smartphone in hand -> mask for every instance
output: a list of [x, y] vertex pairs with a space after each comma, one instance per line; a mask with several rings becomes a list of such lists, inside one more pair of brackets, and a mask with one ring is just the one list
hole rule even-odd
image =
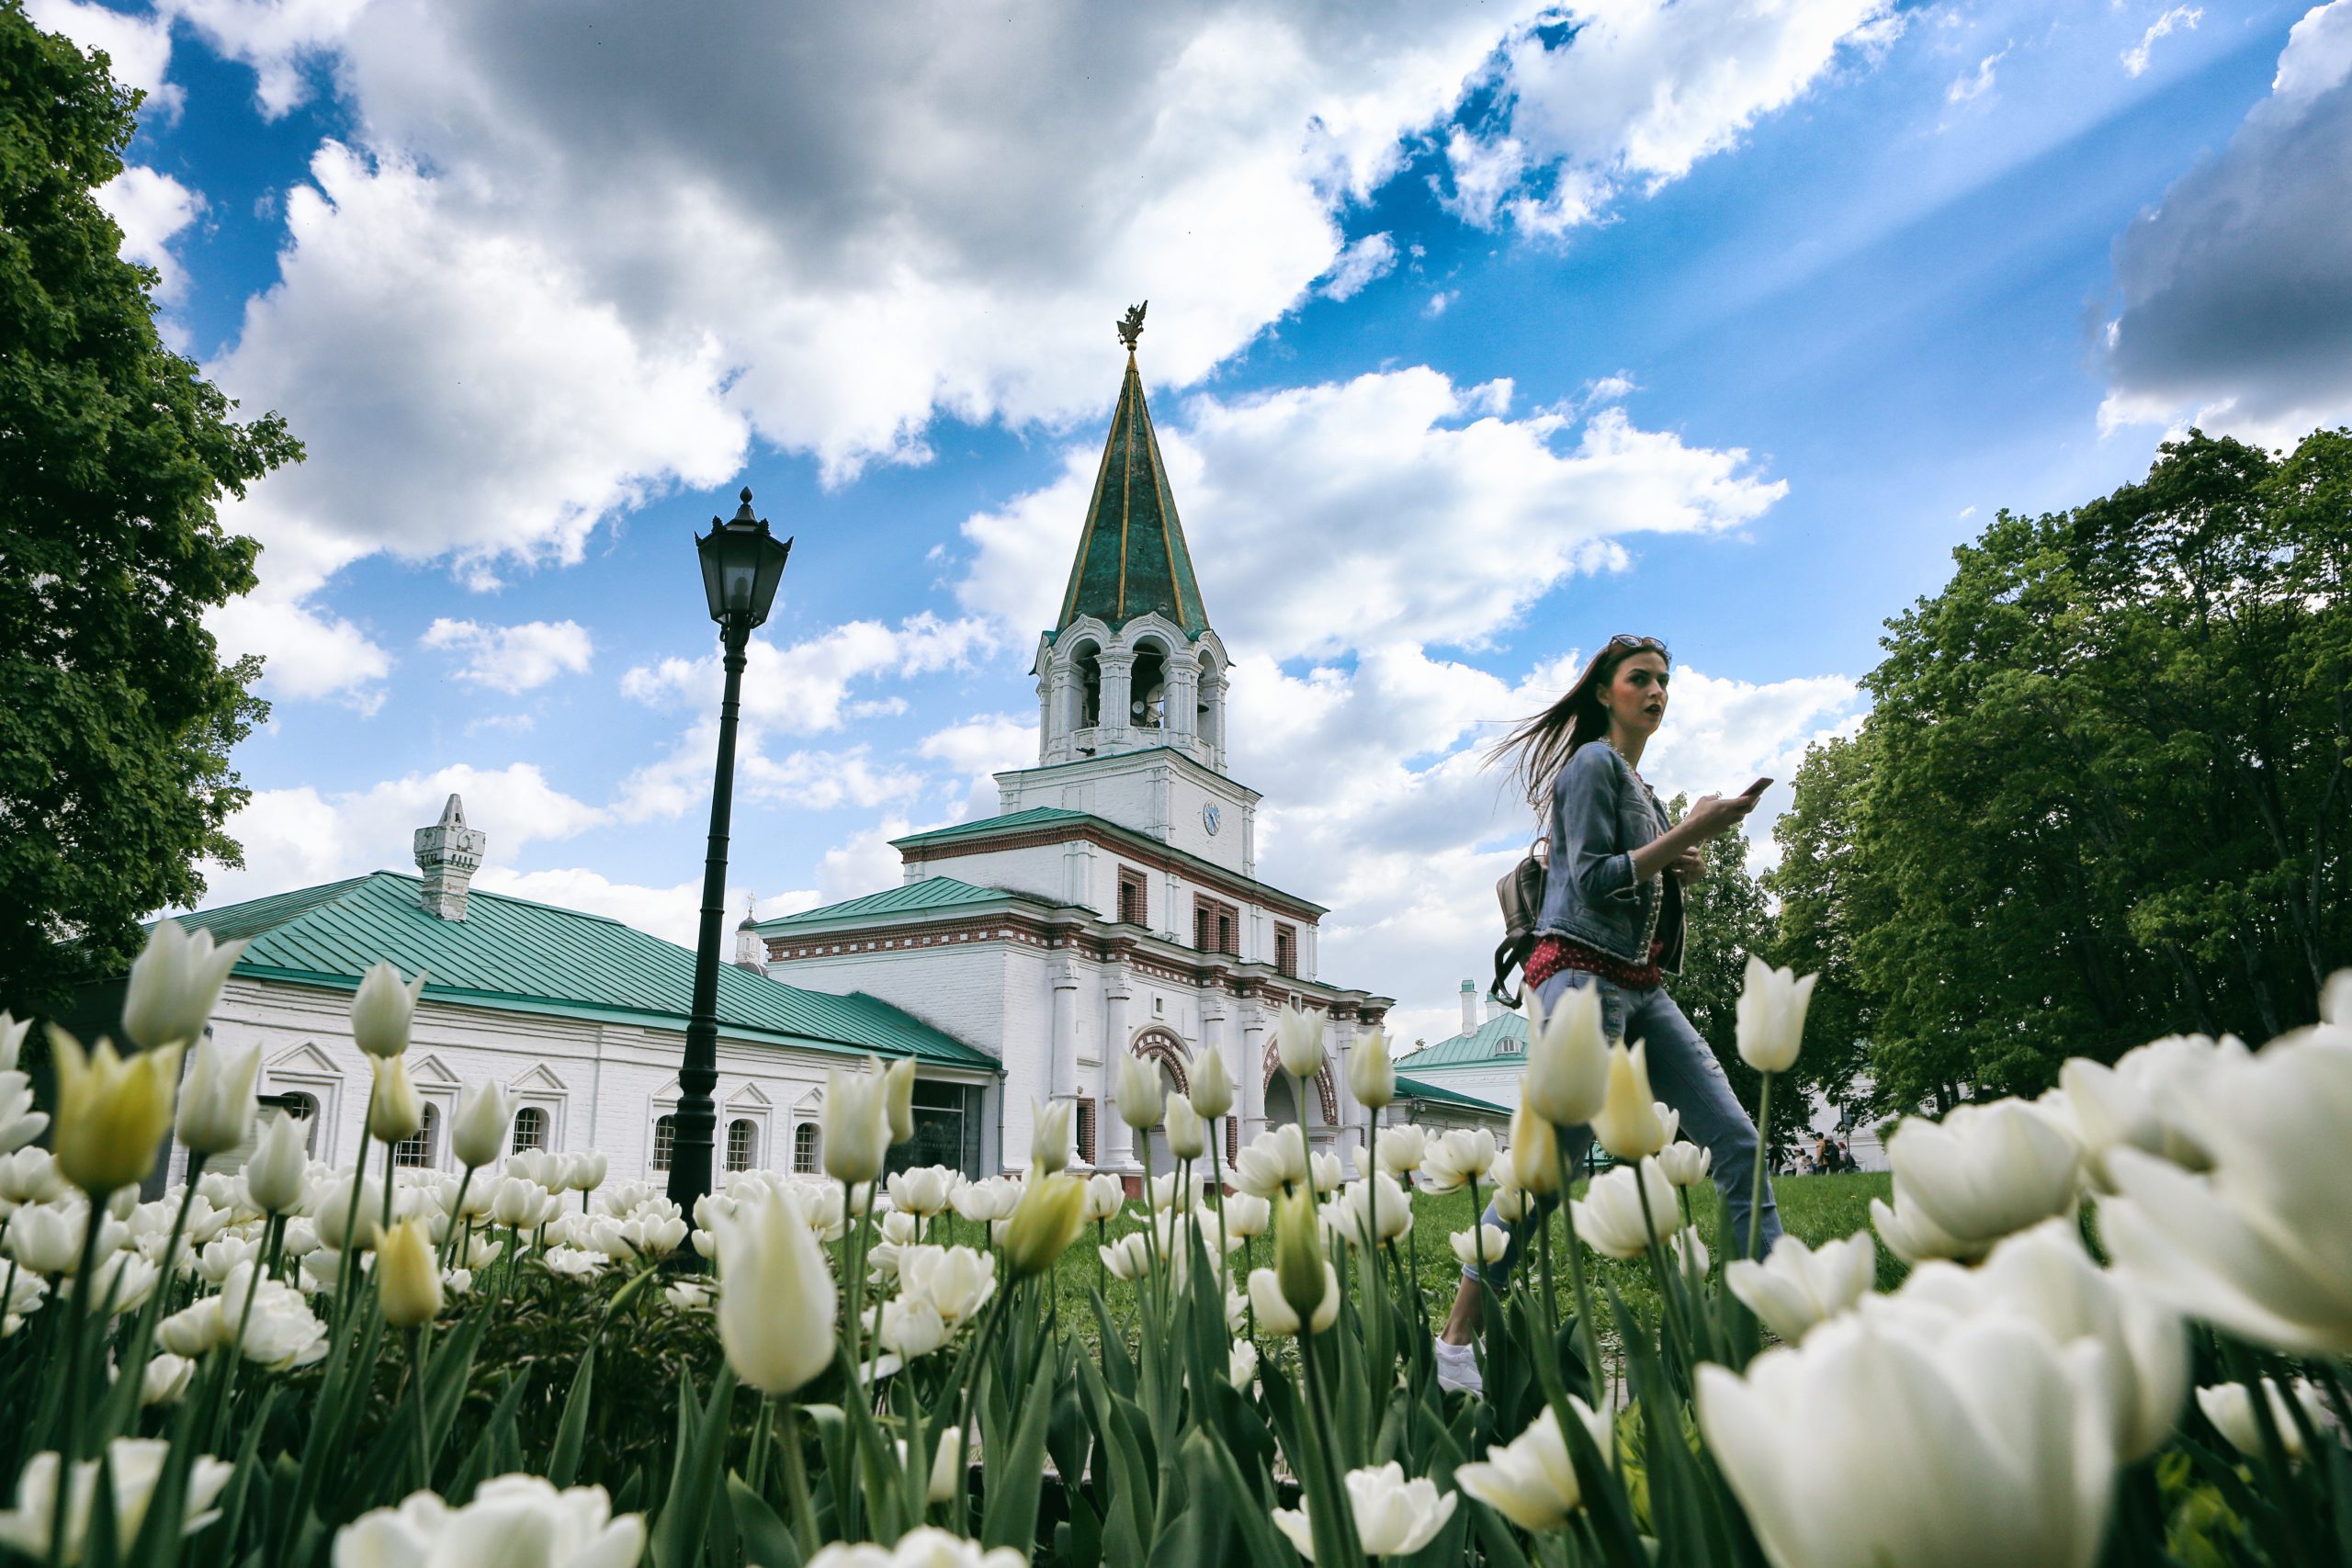
[[1759, 777], [1750, 784], [1742, 793], [1743, 796], [1753, 799], [1758, 796], [1775, 781], [1770, 777]]

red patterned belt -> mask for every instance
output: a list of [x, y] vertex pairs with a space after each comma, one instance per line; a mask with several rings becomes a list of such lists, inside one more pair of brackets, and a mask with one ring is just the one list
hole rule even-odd
[[1524, 982], [1531, 990], [1564, 970], [1587, 972], [1628, 988], [1654, 989], [1662, 984], [1661, 962], [1666, 943], [1661, 939], [1653, 942], [1649, 963], [1637, 966], [1554, 934], [1541, 938], [1524, 964]]

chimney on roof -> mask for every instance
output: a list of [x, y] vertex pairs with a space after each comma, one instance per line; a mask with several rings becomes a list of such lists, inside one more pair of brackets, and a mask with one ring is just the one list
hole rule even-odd
[[1489, 995], [1486, 1001], [1487, 1021], [1491, 1021], [1503, 1016], [1509, 1010], [1498, 1001]]
[[1461, 983], [1460, 997], [1462, 1032], [1465, 1034], [1472, 1032], [1478, 1027], [1477, 998], [1475, 980], [1466, 978]]
[[480, 866], [486, 845], [486, 833], [467, 828], [460, 795], [451, 794], [436, 824], [417, 829], [413, 836], [413, 855], [424, 879], [421, 897], [427, 910], [440, 919], [461, 921], [465, 919], [470, 880]]

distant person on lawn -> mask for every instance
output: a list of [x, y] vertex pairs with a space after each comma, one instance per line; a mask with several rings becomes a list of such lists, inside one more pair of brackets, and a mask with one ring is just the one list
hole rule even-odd
[[[1598, 987], [1608, 1035], [1645, 1043], [1651, 1087], [1681, 1115], [1681, 1134], [1712, 1151], [1713, 1178], [1726, 1199], [1728, 1235], [1746, 1236], [1753, 1195], [1761, 1206], [1759, 1247], [1768, 1249], [1781, 1233], [1770, 1191], [1751, 1195], [1758, 1134], [1713, 1053], [1663, 987], [1663, 976], [1679, 972], [1683, 942], [1683, 886], [1703, 874], [1702, 845], [1736, 829], [1755, 807], [1764, 780], [1738, 796], [1702, 795], [1674, 826], [1637, 768], [1666, 712], [1670, 674], [1667, 648], [1657, 638], [1619, 635], [1600, 649], [1565, 696], [1505, 736], [1488, 760], [1510, 761], [1532, 804], [1548, 815], [1549, 860], [1537, 944], [1525, 962], [1525, 979], [1548, 1012], [1569, 989]], [[1453, 1311], [1436, 1343], [1439, 1381], [1445, 1387], [1476, 1391], [1483, 1386], [1472, 1343], [1481, 1325], [1481, 1291], [1476, 1271], [1466, 1267]], [[1553, 1199], [1510, 1226], [1504, 1257], [1486, 1269], [1499, 1292], [1535, 1226], [1549, 1218]], [[1563, 1131], [1563, 1147], [1572, 1165], [1581, 1161], [1592, 1140], [1589, 1127]], [[1485, 1223], [1502, 1224], [1490, 1206]]]

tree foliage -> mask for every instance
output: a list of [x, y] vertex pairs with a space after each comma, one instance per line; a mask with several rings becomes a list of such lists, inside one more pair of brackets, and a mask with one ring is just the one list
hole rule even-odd
[[246, 797], [228, 762], [231, 748], [266, 710], [250, 692], [258, 660], [223, 665], [202, 613], [253, 587], [255, 543], [220, 529], [214, 504], [300, 452], [276, 414], [239, 424], [231, 401], [159, 340], [148, 291], [155, 275], [120, 257], [121, 234], [93, 194], [120, 171], [138, 96], [111, 80], [103, 61], [33, 27], [17, 0], [0, 0], [0, 993], [53, 1005], [78, 980], [121, 969], [134, 951], [138, 918], [201, 895], [198, 860], [239, 863], [222, 822]]
[[2165, 446], [2146, 479], [2070, 512], [2030, 518], [2003, 513], [1956, 558], [1952, 581], [1889, 625], [1885, 659], [1866, 681], [1875, 705], [1860, 739], [1816, 749], [1804, 764], [1771, 887], [1781, 900], [1778, 946], [1784, 959], [1821, 967], [1826, 1004], [1870, 1046], [1879, 1103], [1889, 1109], [2047, 1087], [2068, 1055], [2105, 1059], [2164, 1032], [2234, 1032], [2259, 1041], [2313, 1016], [2324, 975], [2352, 960], [2352, 431], [2316, 432], [2285, 456], [2198, 433]]

